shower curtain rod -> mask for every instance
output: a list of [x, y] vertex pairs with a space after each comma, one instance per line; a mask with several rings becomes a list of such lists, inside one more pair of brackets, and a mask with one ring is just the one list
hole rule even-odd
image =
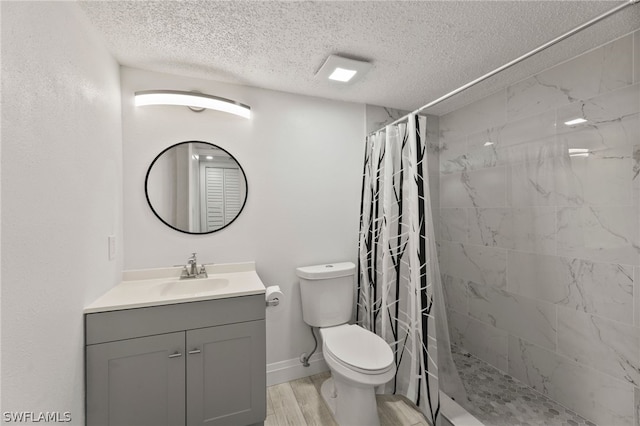
[[388, 124], [376, 131], [369, 134], [380, 132], [387, 126], [399, 123], [408, 119], [409, 115], [414, 114], [418, 114], [424, 110], [448, 99], [463, 91], [524, 60], [540, 52], [579, 32], [616, 13], [624, 9], [629, 6], [637, 4], [640, 0], [626, 0], [625, 2], [603, 13], [555, 38], [540, 46], [472, 81], [446, 94], [408, 114]]

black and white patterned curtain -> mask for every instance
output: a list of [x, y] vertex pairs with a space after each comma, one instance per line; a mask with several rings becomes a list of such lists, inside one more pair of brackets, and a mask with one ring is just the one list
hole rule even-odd
[[429, 199], [426, 148], [426, 118], [411, 114], [407, 122], [389, 126], [367, 138], [365, 154], [361, 206], [359, 246], [359, 268], [357, 304], [357, 323], [386, 339], [394, 352], [397, 374], [386, 386], [385, 392], [405, 395], [419, 407], [431, 424], [435, 425], [439, 412], [438, 364], [434, 300], [434, 283], [440, 284]]

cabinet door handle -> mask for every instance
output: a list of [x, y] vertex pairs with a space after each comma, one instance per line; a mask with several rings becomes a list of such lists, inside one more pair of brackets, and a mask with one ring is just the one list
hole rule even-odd
[[176, 352], [176, 353], [169, 355], [168, 358], [174, 358], [181, 357], [182, 355], [182, 353]]
[[201, 353], [201, 350], [199, 349], [194, 349], [190, 351], [189, 350], [188, 354], [196, 354]]

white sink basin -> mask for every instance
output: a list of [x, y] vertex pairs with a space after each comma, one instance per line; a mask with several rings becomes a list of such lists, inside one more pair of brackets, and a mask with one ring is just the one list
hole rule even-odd
[[154, 286], [153, 290], [163, 296], [170, 295], [194, 295], [215, 292], [225, 288], [229, 285], [229, 280], [224, 278], [203, 278], [199, 279], [191, 279], [177, 280], [160, 283]]
[[256, 272], [254, 262], [207, 265], [208, 278], [179, 280], [183, 267], [175, 267], [124, 271], [123, 276], [123, 281], [84, 309], [84, 313], [93, 313], [117, 310], [173, 304], [261, 294], [265, 294], [265, 287]]

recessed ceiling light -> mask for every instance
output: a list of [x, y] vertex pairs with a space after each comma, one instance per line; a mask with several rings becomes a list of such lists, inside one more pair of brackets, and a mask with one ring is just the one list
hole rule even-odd
[[206, 158], [208, 160], [213, 160], [213, 156], [207, 155]]
[[338, 67], [328, 76], [329, 79], [343, 82], [347, 82], [353, 78], [356, 75], [357, 71], [355, 70], [346, 69]]
[[565, 125], [570, 126], [571, 126], [584, 123], [588, 121], [587, 120], [583, 118], [577, 118], [564, 122]]
[[488, 141], [484, 143], [484, 146], [489, 146], [494, 145], [494, 142], [490, 141]]
[[372, 64], [368, 62], [351, 59], [331, 54], [316, 73], [316, 78], [323, 79], [328, 79], [337, 82], [350, 84], [360, 79], [372, 66]]

